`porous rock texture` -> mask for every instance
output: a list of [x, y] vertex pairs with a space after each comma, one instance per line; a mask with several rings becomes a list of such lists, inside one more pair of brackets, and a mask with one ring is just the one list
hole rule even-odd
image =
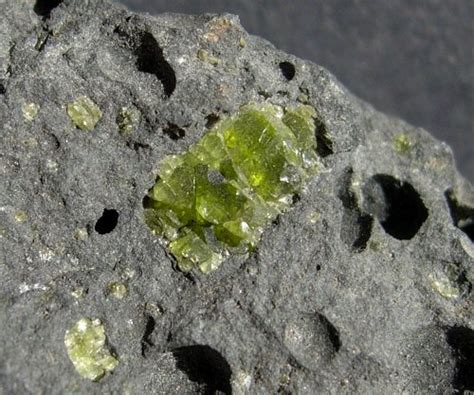
[[[0, 128], [1, 137], [0, 238], [0, 393], [127, 393], [225, 393], [447, 393], [473, 390], [474, 306], [471, 291], [474, 274], [473, 220], [474, 188], [457, 174], [450, 149], [424, 131], [382, 114], [350, 94], [328, 71], [275, 49], [269, 42], [247, 34], [233, 15], [136, 15], [107, 1], [0, 0]], [[321, 159], [320, 171], [294, 200], [294, 205], [267, 228], [257, 249], [248, 256], [231, 256], [212, 274], [178, 272], [164, 242], [150, 232], [143, 220], [143, 199], [155, 181], [157, 163], [168, 154], [181, 152], [202, 137], [214, 121], [238, 110], [244, 103], [265, 101], [282, 106], [303, 103], [314, 107], [318, 115], [316, 135]], [[117, 368], [95, 383], [80, 377], [68, 357], [64, 343], [65, 332], [83, 317], [99, 318], [105, 327], [109, 347], [119, 360]], [[104, 115], [91, 132], [78, 129], [67, 115], [67, 105], [82, 96], [89, 97]], [[123, 107], [138, 115], [134, 127], [121, 128]], [[121, 299], [108, 292], [111, 283], [124, 283], [128, 291]], [[24, 110], [34, 108], [39, 107], [37, 115]]]

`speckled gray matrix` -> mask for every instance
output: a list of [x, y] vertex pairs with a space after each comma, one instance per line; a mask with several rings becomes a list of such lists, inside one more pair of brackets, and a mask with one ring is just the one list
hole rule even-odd
[[[282, 393], [448, 393], [474, 390], [474, 305], [471, 291], [474, 274], [474, 188], [457, 174], [450, 149], [422, 130], [380, 113], [350, 94], [326, 69], [284, 53], [258, 37], [249, 36], [233, 15], [188, 16], [172, 14], [155, 16], [134, 14], [107, 1], [0, 0], [0, 174], [0, 393], [96, 394], [193, 393], [253, 394]], [[292, 207], [266, 228], [258, 248], [247, 256], [232, 255], [212, 274], [180, 273], [163, 240], [152, 234], [143, 219], [143, 199], [156, 180], [157, 165], [167, 154], [180, 153], [199, 140], [213, 124], [250, 102], [266, 102], [284, 106], [304, 103], [316, 109], [320, 171], [295, 198]], [[82, 318], [99, 319], [105, 329], [108, 350], [118, 359], [118, 366], [95, 383], [80, 376], [69, 359], [64, 342], [65, 333]], [[82, 131], [68, 115], [68, 105], [81, 99], [96, 117]]]

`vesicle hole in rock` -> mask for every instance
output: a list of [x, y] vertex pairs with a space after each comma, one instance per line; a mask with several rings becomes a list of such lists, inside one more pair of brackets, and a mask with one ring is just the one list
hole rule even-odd
[[428, 211], [419, 194], [409, 182], [401, 182], [392, 176], [384, 174], [379, 174], [372, 177], [364, 188], [365, 202], [365, 207], [366, 211], [378, 218], [384, 230], [393, 237], [400, 240], [408, 240], [414, 237], [428, 217]]
[[106, 234], [112, 232], [115, 228], [118, 222], [119, 215], [117, 211], [113, 209], [104, 209], [103, 215], [99, 218], [95, 225], [95, 231], [100, 234]]
[[279, 67], [282, 73], [286, 80], [291, 81], [294, 77], [296, 73], [296, 71], [295, 66], [291, 63], [287, 61], [284, 61], [279, 63]]

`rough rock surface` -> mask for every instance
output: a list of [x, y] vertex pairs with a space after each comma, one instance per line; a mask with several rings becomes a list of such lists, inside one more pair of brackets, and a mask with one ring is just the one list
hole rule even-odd
[[[105, 1], [86, 1], [0, 0], [0, 101], [1, 136], [0, 239], [0, 392], [9, 393], [309, 393], [445, 393], [474, 389], [474, 304], [472, 300], [474, 188], [457, 174], [450, 149], [422, 130], [379, 113], [350, 94], [325, 69], [281, 52], [265, 41], [247, 34], [233, 15], [161, 15], [156, 17], [134, 14]], [[317, 109], [321, 170], [295, 200], [293, 207], [267, 228], [256, 251], [247, 257], [232, 256], [214, 274], [178, 272], [166, 247], [143, 223], [143, 198], [154, 183], [157, 163], [167, 154], [181, 152], [200, 138], [217, 118], [234, 112], [243, 104], [265, 101], [281, 105], [305, 103]], [[117, 368], [95, 383], [81, 377], [67, 356], [64, 333], [82, 317], [99, 318], [105, 327], [109, 347], [120, 360]], [[104, 114], [91, 132], [78, 129], [67, 115], [67, 105], [83, 95], [90, 98]], [[127, 285], [127, 292], [110, 292], [118, 283]]]

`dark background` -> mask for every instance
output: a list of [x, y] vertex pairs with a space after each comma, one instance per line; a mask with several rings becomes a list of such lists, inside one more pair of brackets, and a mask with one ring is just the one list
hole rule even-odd
[[251, 33], [267, 38], [280, 49], [324, 66], [334, 73], [352, 92], [371, 103], [380, 110], [400, 117], [417, 126], [423, 127], [453, 147], [458, 167], [467, 178], [474, 182], [474, 66], [474, 0], [250, 0], [119, 0], [133, 10], [153, 13], [170, 12], [195, 13], [220, 13], [227, 12], [239, 15], [243, 26]]

